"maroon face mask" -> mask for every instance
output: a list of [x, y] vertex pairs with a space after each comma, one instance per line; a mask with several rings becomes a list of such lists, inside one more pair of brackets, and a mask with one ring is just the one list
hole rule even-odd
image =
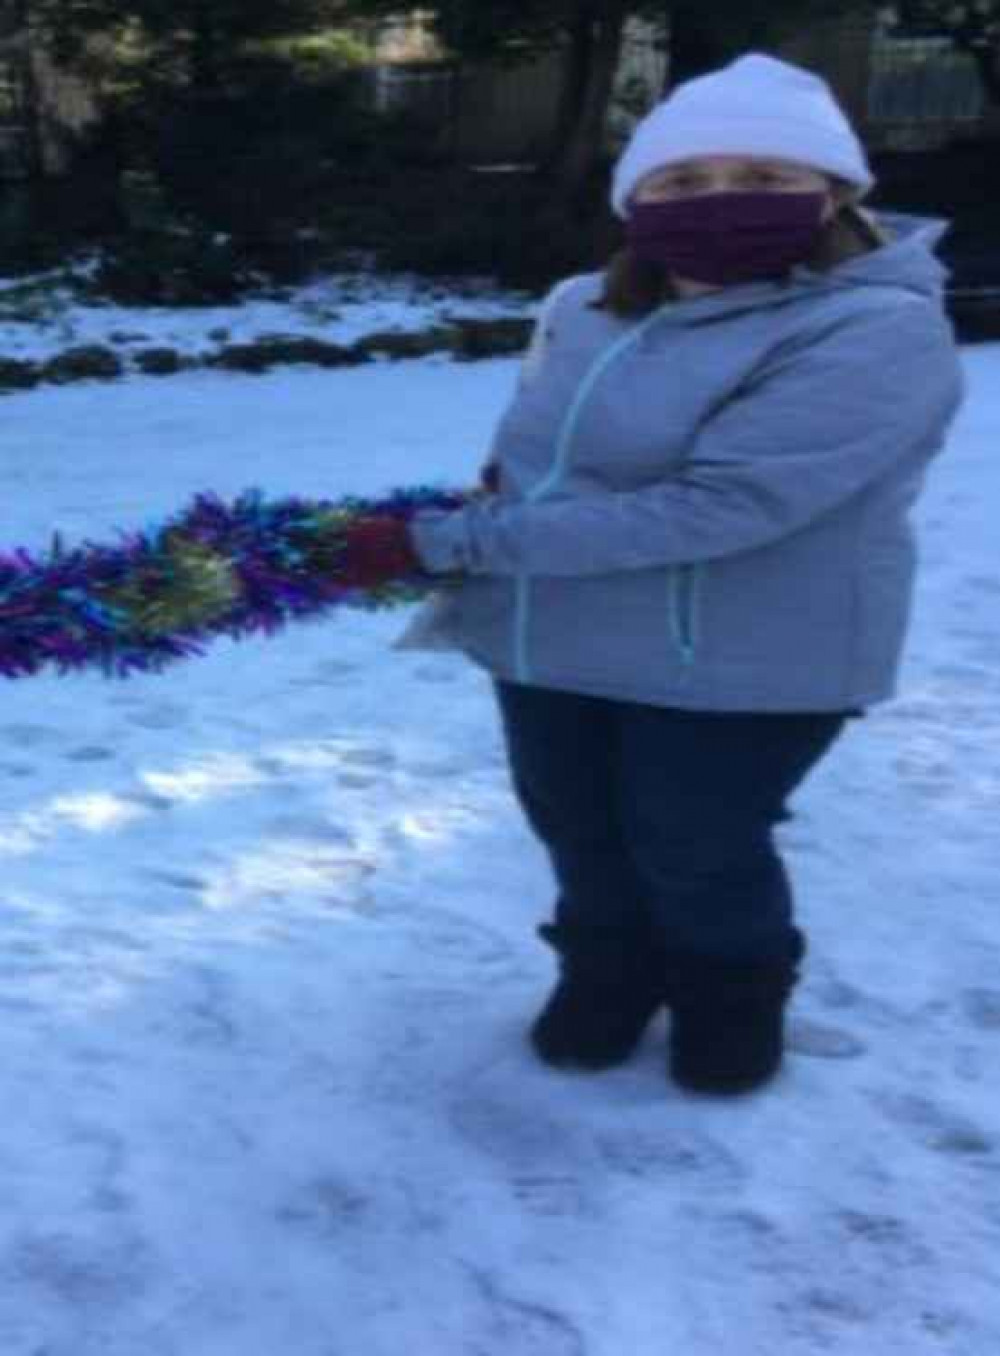
[[810, 256], [823, 228], [822, 214], [828, 198], [824, 193], [719, 192], [670, 201], [632, 204], [626, 226], [628, 243], [636, 258], [663, 265], [680, 278], [721, 286], [778, 277]]

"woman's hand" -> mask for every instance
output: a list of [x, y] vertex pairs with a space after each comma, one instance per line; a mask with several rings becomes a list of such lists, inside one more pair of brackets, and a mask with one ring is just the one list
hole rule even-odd
[[408, 525], [399, 519], [370, 517], [360, 519], [348, 529], [341, 560], [340, 581], [350, 588], [369, 589], [423, 573], [423, 565], [415, 551]]
[[480, 472], [479, 485], [480, 492], [489, 495], [494, 495], [500, 492], [500, 470], [499, 463], [493, 459], [485, 463]]

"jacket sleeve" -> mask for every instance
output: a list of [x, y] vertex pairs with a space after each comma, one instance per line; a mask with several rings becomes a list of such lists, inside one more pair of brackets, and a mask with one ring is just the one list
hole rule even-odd
[[[580, 275], [573, 275], [556, 284], [541, 300], [528, 344], [523, 355], [516, 379], [516, 390], [520, 391], [538, 379], [544, 367], [552, 341], [556, 312], [563, 298], [580, 280]], [[481, 468], [481, 476], [489, 467], [496, 467], [499, 473], [500, 450], [503, 433], [503, 421], [499, 420]]]
[[939, 308], [916, 297], [897, 306], [871, 308], [842, 320], [823, 337], [775, 354], [742, 390], [702, 426], [681, 468], [664, 480], [632, 492], [546, 498], [535, 502], [475, 504], [448, 516], [422, 518], [413, 526], [417, 550], [430, 570], [463, 570], [474, 574], [580, 576], [713, 560], [763, 547], [807, 527], [898, 467], [927, 461], [939, 450], [962, 395], [962, 377], [951, 329]]

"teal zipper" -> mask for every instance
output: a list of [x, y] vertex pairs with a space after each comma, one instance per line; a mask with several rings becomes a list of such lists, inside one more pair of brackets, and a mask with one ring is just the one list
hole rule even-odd
[[698, 564], [676, 567], [671, 573], [671, 603], [670, 612], [673, 641], [684, 665], [688, 667], [694, 664], [697, 654], [701, 629], [700, 606], [700, 593], [702, 569]]
[[[526, 495], [526, 502], [533, 503], [552, 493], [564, 478], [569, 464], [573, 441], [585, 406], [597, 383], [614, 361], [629, 348], [638, 343], [669, 307], [670, 303], [655, 310], [637, 329], [618, 340], [594, 363], [582, 381], [560, 429], [556, 445], [556, 452], [550, 472]], [[523, 571], [515, 578], [515, 669], [517, 682], [525, 684], [530, 682], [530, 667], [528, 659], [530, 615], [530, 575]]]

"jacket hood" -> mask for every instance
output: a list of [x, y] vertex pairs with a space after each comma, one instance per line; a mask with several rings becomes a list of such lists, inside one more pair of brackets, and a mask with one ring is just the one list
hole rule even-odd
[[933, 251], [949, 228], [949, 223], [942, 219], [876, 211], [874, 215], [878, 223], [891, 237], [887, 244], [869, 253], [850, 260], [831, 271], [826, 277], [835, 285], [858, 285], [897, 286], [932, 299], [939, 299], [949, 276], [949, 270]]

